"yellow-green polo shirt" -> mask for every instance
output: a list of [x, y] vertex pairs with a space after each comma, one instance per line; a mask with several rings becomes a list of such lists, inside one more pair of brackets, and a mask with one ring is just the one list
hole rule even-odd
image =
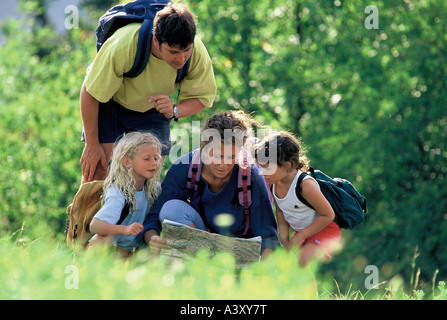
[[[175, 82], [177, 70], [168, 65], [165, 61], [157, 58], [151, 54], [145, 70], [136, 78], [123, 77], [124, 73], [130, 70], [134, 62], [137, 48], [138, 38], [141, 23], [133, 23], [117, 30], [103, 45], [92, 63], [88, 68], [84, 83], [88, 92], [97, 100], [104, 103], [112, 98], [126, 108], [135, 111], [144, 112], [154, 107], [153, 103], [147, 102], [152, 95], [172, 95], [176, 93], [178, 86]], [[207, 107], [212, 106], [216, 93], [216, 84], [211, 59], [202, 41], [196, 36], [194, 43], [192, 57], [187, 77], [179, 84], [179, 102], [186, 99], [197, 98]]]

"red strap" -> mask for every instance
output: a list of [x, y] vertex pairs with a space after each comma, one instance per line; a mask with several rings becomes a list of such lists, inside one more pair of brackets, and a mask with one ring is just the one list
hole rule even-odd
[[250, 223], [250, 212], [249, 208], [252, 203], [252, 197], [251, 192], [248, 188], [251, 184], [251, 168], [248, 163], [248, 156], [246, 151], [244, 148], [243, 153], [244, 151], [243, 157], [243, 161], [242, 165], [239, 165], [238, 180], [238, 188], [240, 191], [242, 187], [242, 192], [239, 192], [239, 196], [238, 194], [240, 204], [242, 204], [244, 208], [244, 213], [246, 225], [243, 235], [247, 234]]
[[197, 150], [193, 151], [192, 160], [188, 170], [188, 174], [187, 187], [188, 189], [196, 191], [197, 189], [197, 184], [200, 180], [202, 166], [201, 157], [201, 149], [195, 149]]

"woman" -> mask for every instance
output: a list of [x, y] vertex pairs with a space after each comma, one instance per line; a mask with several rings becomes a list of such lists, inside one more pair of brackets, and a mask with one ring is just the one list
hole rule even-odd
[[[223, 228], [216, 223], [215, 218], [220, 214], [225, 213], [232, 216], [233, 223], [229, 227], [229, 235], [237, 237], [262, 236], [261, 257], [265, 257], [278, 246], [277, 227], [267, 185], [264, 179], [256, 168], [252, 166], [251, 175], [251, 190], [252, 202], [248, 220], [244, 214], [244, 206], [239, 203], [237, 194], [239, 167], [244, 161], [238, 161], [244, 153], [244, 147], [249, 137], [249, 130], [256, 121], [242, 112], [221, 112], [210, 117], [205, 124], [202, 136], [202, 147], [178, 159], [169, 170], [162, 185], [162, 191], [152, 211], [147, 218], [144, 224], [144, 240], [151, 247], [151, 251], [158, 252], [162, 248], [170, 248], [160, 236], [160, 221], [166, 219], [185, 224], [198, 229], [210, 231], [228, 235], [228, 227]], [[188, 186], [188, 171], [195, 152], [200, 152], [202, 163], [198, 190], [192, 193]]]

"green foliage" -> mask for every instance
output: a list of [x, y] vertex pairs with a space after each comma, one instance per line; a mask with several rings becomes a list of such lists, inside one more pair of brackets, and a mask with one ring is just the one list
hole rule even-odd
[[[38, 28], [34, 34], [22, 30], [18, 21], [11, 20], [2, 28], [7, 42], [0, 47], [0, 76], [6, 80], [1, 82], [0, 113], [1, 122], [0, 131], [2, 138], [0, 145], [2, 151], [0, 177], [2, 184], [0, 188], [1, 233], [10, 230], [17, 230], [24, 221], [32, 224], [42, 220], [50, 223], [58, 233], [62, 228], [66, 207], [77, 188], [80, 180], [79, 156], [82, 150], [80, 135], [82, 128], [79, 109], [79, 92], [87, 65], [94, 55], [94, 40], [88, 32], [76, 30], [70, 33], [68, 39], [61, 39], [49, 28]], [[51, 47], [47, 54], [39, 56], [43, 46]]]
[[132, 257], [125, 260], [116, 252], [102, 248], [83, 250], [74, 250], [62, 244], [57, 244], [50, 235], [31, 240], [26, 235], [26, 231], [22, 230], [0, 239], [0, 299], [79, 299], [83, 300], [98, 299], [112, 299], [227, 300], [253, 300], [340, 299], [397, 299], [401, 300], [426, 299], [446, 300], [447, 296], [445, 282], [440, 281], [431, 293], [416, 289], [410, 294], [406, 293], [400, 279], [394, 280], [381, 292], [367, 291], [350, 288], [345, 292], [332, 288], [331, 284], [315, 280], [316, 264], [303, 269], [298, 267], [295, 250], [289, 253], [281, 249], [276, 251], [265, 261], [237, 270], [233, 256], [222, 253], [210, 258], [207, 251], [200, 251], [195, 259], [181, 260], [172, 260], [163, 256], [157, 259], [151, 257], [146, 249], [142, 249]]
[[43, 237], [30, 241], [22, 241], [23, 234], [16, 234], [18, 241], [7, 238], [0, 239], [0, 281], [2, 285], [0, 289], [0, 299], [186, 299], [190, 300], [201, 299], [235, 300], [252, 299], [316, 299], [315, 282], [311, 268], [299, 270], [295, 255], [279, 251], [264, 263], [257, 263], [240, 271], [236, 270], [234, 257], [224, 252], [210, 259], [207, 251], [200, 251], [196, 258], [187, 261], [171, 260], [163, 256], [158, 259], [150, 258], [147, 250], [142, 250], [129, 260], [123, 260], [117, 253], [100, 248], [76, 252], [64, 245], [56, 246], [50, 237]]
[[[410, 268], [413, 251], [417, 247], [420, 253], [415, 263], [421, 267], [423, 281], [428, 283], [435, 270], [445, 264], [445, 246], [447, 220], [445, 215], [447, 188], [443, 181], [447, 172], [445, 146], [447, 127], [445, 108], [446, 91], [442, 85], [445, 74], [445, 26], [441, 26], [439, 12], [445, 9], [445, 3], [440, 1], [403, 4], [399, 1], [388, 1], [378, 6], [380, 13], [380, 30], [370, 30], [359, 27], [350, 27], [349, 22], [362, 21], [366, 15], [360, 9], [367, 5], [342, 5], [338, 7], [316, 6], [314, 17], [324, 17], [323, 25], [307, 22], [302, 29], [318, 27], [318, 31], [308, 34], [311, 42], [318, 42], [317, 51], [321, 67], [313, 66], [313, 85], [319, 84], [319, 90], [309, 95], [314, 104], [307, 104], [308, 114], [301, 127], [305, 142], [311, 147], [310, 155], [314, 166], [324, 168], [330, 173], [350, 179], [368, 198], [369, 214], [364, 225], [354, 230], [342, 253], [326, 269], [343, 266], [337, 278], [346, 277], [345, 269], [352, 265], [353, 258], [359, 254], [364, 255], [366, 264], [373, 264], [382, 268], [381, 274], [390, 276], [400, 272], [407, 280], [415, 270]], [[446, 269], [440, 272], [445, 279]], [[331, 34], [338, 34], [333, 40]]]
[[441, 268], [438, 275], [445, 279], [447, 223], [447, 186], [444, 182], [447, 170], [447, 155], [445, 145], [447, 130], [445, 77], [446, 71], [446, 27], [440, 14], [446, 10], [445, 1], [375, 1], [379, 14], [379, 29], [368, 29], [364, 26], [366, 6], [371, 5], [369, 1], [250, 1], [209, 2], [203, 1], [189, 1], [197, 15], [202, 37], [214, 61], [219, 97], [216, 108], [243, 108], [254, 113], [260, 121], [276, 129], [288, 129], [302, 137], [310, 152], [311, 164], [331, 175], [349, 179], [368, 198], [369, 213], [365, 222], [353, 231], [344, 231], [345, 247], [322, 271], [334, 271], [342, 287], [348, 286], [352, 278], [360, 283], [364, 277], [363, 270], [367, 264], [377, 265], [386, 281], [399, 272], [408, 280], [416, 269], [410, 268], [413, 250], [419, 247], [420, 254], [415, 264], [422, 268], [421, 283], [428, 283], [435, 270]]
[[[188, 3], [197, 17], [199, 34], [212, 57], [218, 86], [218, 95], [214, 107], [188, 119], [181, 119], [175, 128], [187, 134], [191, 131], [191, 120], [202, 120], [218, 110], [243, 109], [253, 113], [258, 120], [276, 129], [288, 129], [301, 136], [308, 147], [312, 165], [332, 175], [348, 179], [367, 197], [369, 213], [365, 222], [351, 231], [344, 230], [341, 249], [334, 254], [331, 262], [319, 266], [318, 279], [325, 279], [322, 298], [402, 298], [445, 299], [447, 224], [447, 154], [445, 145], [447, 129], [445, 77], [446, 73], [447, 27], [440, 13], [447, 11], [446, 1], [374, 1], [379, 10], [379, 30], [364, 27], [366, 1], [290, 1], [268, 0], [219, 1], [189, 0]], [[72, 200], [80, 181], [79, 160], [83, 146], [80, 140], [82, 126], [79, 108], [79, 92], [86, 69], [95, 56], [94, 26], [81, 24], [81, 29], [71, 29], [62, 37], [44, 24], [42, 1], [23, 1], [24, 11], [32, 15], [25, 21], [7, 20], [1, 24], [4, 41], [0, 47], [0, 151], [0, 237], [24, 228], [23, 242], [49, 235], [62, 242], [66, 207]], [[37, 241], [14, 252], [10, 243], [3, 250], [2, 269], [16, 263], [25, 268], [19, 261], [24, 253], [62, 265], [70, 262], [71, 252], [62, 246], [55, 248]], [[363, 291], [366, 265], [377, 265], [380, 275], [380, 292]], [[31, 281], [35, 285], [12, 296], [29, 297], [38, 285], [38, 279], [48, 279], [51, 272], [43, 267]], [[96, 18], [110, 1], [84, 1], [90, 5], [88, 14]], [[99, 270], [105, 268], [113, 273], [114, 260], [106, 256], [96, 264], [85, 258]], [[236, 291], [240, 289], [241, 282], [222, 283]], [[117, 286], [130, 286], [125, 280], [116, 278]], [[199, 268], [202, 275], [212, 282], [212, 275]], [[260, 269], [247, 272], [246, 277], [254, 277]], [[288, 298], [275, 291], [271, 297]], [[288, 263], [277, 253], [281, 266]], [[122, 275], [137, 267], [128, 265]], [[96, 297], [106, 297], [95, 287]], [[150, 277], [150, 271], [143, 267], [142, 273]], [[9, 290], [21, 283], [12, 281]], [[193, 294], [202, 297], [210, 292], [202, 292]], [[63, 278], [59, 269], [53, 276]], [[257, 282], [260, 287], [271, 280]], [[219, 263], [230, 263], [220, 257]], [[51, 297], [50, 290], [42, 296]], [[285, 276], [293, 277], [289, 269]]]

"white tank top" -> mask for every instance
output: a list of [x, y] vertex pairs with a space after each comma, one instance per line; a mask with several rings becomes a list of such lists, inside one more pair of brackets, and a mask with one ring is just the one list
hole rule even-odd
[[[302, 172], [299, 170], [294, 178], [286, 196], [283, 198], [278, 198], [276, 195], [276, 185], [273, 185], [273, 195], [278, 206], [282, 211], [284, 215], [285, 219], [289, 224], [292, 229], [296, 231], [300, 231], [312, 223], [316, 218], [318, 214], [315, 210], [309, 207], [304, 204], [297, 198], [295, 190], [298, 178]], [[308, 175], [303, 178], [305, 179], [312, 179], [318, 186], [318, 183], [310, 176]]]

